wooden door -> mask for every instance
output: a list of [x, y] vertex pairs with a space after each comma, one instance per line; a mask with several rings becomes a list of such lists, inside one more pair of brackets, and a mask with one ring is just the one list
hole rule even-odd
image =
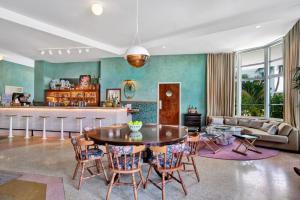
[[169, 84], [160, 83], [159, 86], [159, 124], [172, 125], [179, 125], [180, 119], [179, 121], [180, 115], [180, 85], [179, 83]]

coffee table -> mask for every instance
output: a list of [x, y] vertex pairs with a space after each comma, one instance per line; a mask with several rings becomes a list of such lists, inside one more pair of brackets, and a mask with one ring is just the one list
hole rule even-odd
[[206, 132], [210, 133], [208, 134], [221, 135], [217, 138], [216, 139], [216, 144], [222, 145], [224, 146], [232, 144], [235, 140], [235, 137], [233, 137], [233, 134], [241, 134], [244, 130], [243, 128], [235, 126], [224, 125], [221, 125], [217, 126], [210, 126], [206, 128]]
[[[247, 151], [253, 151], [253, 152], [261, 154], [263, 152], [258, 151], [256, 147], [254, 145], [255, 141], [259, 138], [258, 136], [243, 134], [244, 135], [238, 134], [233, 134], [233, 136], [237, 139], [239, 143], [238, 146], [234, 149], [232, 149], [233, 152], [241, 154], [245, 156], [247, 156]], [[242, 147], [245, 147], [244, 151], [243, 149], [242, 151]]]

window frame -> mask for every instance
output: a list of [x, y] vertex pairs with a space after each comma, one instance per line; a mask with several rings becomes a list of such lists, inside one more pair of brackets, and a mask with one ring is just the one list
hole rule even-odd
[[[238, 51], [236, 53], [236, 79], [237, 83], [235, 84], [237, 85], [236, 92], [236, 116], [241, 116], [242, 110], [242, 81], [260, 80], [264, 80], [264, 118], [270, 118], [270, 109], [271, 105], [270, 98], [270, 79], [274, 78], [283, 77], [284, 80], [284, 70], [279, 74], [270, 74], [270, 64], [275, 61], [283, 60], [283, 47], [282, 50], [282, 56], [278, 58], [271, 60], [271, 49], [272, 47], [280, 44], [283, 45], [283, 39], [281, 38], [277, 40], [264, 46]], [[261, 65], [264, 64], [264, 77], [260, 78], [242, 78], [242, 68], [245, 67], [253, 66], [257, 65]], [[245, 65], [241, 65], [242, 58], [241, 54], [261, 50], [263, 49], [264, 55], [264, 62], [253, 63]], [[282, 105], [284, 108], [284, 101], [283, 104], [279, 104], [277, 105]], [[285, 94], [284, 87], [283, 88], [283, 94]], [[258, 116], [252, 116], [255, 117], [260, 117]], [[274, 105], [276, 104], [271, 104]]]

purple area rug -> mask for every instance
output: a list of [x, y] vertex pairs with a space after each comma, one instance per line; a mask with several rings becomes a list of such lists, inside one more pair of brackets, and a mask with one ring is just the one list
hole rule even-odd
[[259, 147], [256, 148], [263, 153], [261, 153], [261, 154], [250, 151], [247, 151], [247, 155], [245, 156], [238, 153], [233, 152], [232, 149], [234, 149], [238, 144], [239, 143], [235, 141], [233, 144], [225, 146], [220, 146], [222, 149], [215, 154], [210, 150], [206, 147], [200, 149], [199, 155], [202, 157], [212, 158], [216, 159], [231, 160], [255, 160], [264, 159], [276, 156], [279, 154], [279, 151], [277, 150], [268, 149]]

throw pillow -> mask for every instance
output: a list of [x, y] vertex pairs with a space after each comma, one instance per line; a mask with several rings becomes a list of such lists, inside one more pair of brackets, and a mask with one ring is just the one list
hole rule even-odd
[[224, 120], [225, 119], [218, 117], [212, 117], [212, 119], [211, 124], [214, 125], [223, 125], [224, 123], [223, 124]]
[[231, 125], [235, 126], [239, 123], [238, 122], [237, 118], [230, 118], [228, 117], [224, 119], [225, 124], [227, 125]]
[[278, 134], [281, 135], [285, 136], [289, 136], [290, 133], [293, 129], [293, 127], [286, 123], [283, 123], [279, 125], [278, 130]]
[[266, 132], [268, 132], [269, 129], [273, 126], [275, 126], [273, 124], [269, 123], [263, 123], [263, 126], [259, 129]]
[[274, 135], [276, 135], [278, 132], [278, 127], [276, 125], [272, 125], [271, 128], [268, 129], [267, 133]]
[[271, 121], [268, 123], [274, 124], [272, 125], [278, 126], [282, 123], [278, 121]]
[[263, 126], [264, 122], [259, 120], [250, 120], [249, 125], [249, 127], [257, 129], [261, 128]]
[[248, 127], [249, 125], [250, 120], [249, 119], [241, 118], [238, 120], [238, 124], [241, 126], [245, 126]]

